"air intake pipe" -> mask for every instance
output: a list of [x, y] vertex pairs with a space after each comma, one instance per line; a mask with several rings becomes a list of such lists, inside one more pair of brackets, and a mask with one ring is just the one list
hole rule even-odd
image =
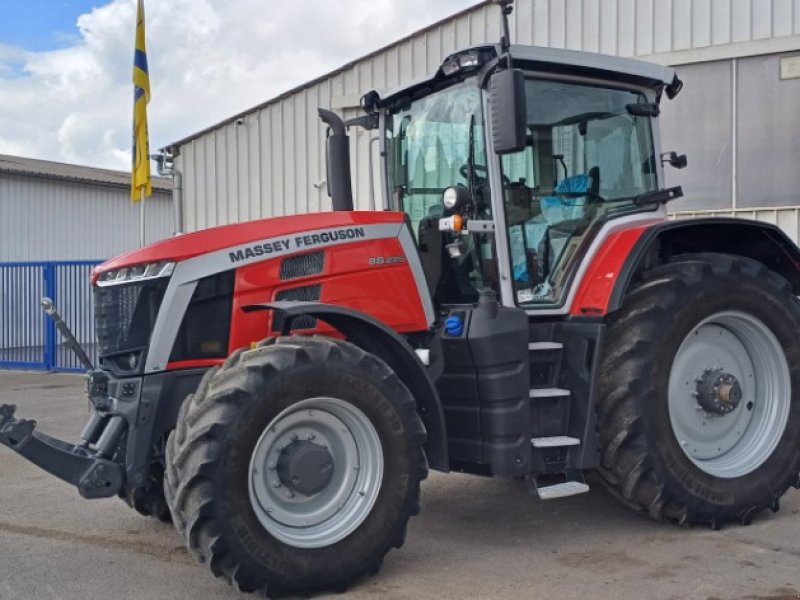
[[321, 120], [329, 127], [326, 146], [327, 190], [332, 200], [333, 211], [353, 211], [353, 206], [350, 167], [349, 139], [342, 119], [333, 112], [319, 108], [318, 112]]

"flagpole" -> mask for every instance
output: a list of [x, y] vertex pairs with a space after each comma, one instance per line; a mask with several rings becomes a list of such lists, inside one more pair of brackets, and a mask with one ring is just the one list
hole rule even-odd
[[145, 244], [145, 213], [144, 209], [145, 195], [145, 185], [140, 186], [140, 247], [143, 247]]

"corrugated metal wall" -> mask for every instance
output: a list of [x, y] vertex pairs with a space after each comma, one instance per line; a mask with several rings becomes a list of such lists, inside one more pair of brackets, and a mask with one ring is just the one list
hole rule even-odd
[[[116, 186], [63, 181], [44, 178], [0, 173], [0, 262], [23, 261], [105, 259], [139, 246], [139, 206], [131, 203], [129, 189]], [[153, 241], [170, 236], [173, 230], [173, 212], [170, 192], [156, 191], [146, 201], [146, 221], [147, 241]]]
[[[323, 80], [286, 95], [234, 121], [217, 127], [181, 146], [176, 165], [184, 174], [184, 226], [189, 231], [221, 224], [278, 215], [330, 209], [324, 185], [324, 129], [316, 116], [316, 107], [333, 108], [346, 116], [354, 116], [359, 95], [370, 88], [390, 88], [433, 72], [447, 53], [485, 41], [497, 41], [500, 36], [500, 17], [496, 6], [482, 4], [365, 58]], [[672, 64], [697, 61], [698, 50], [730, 47], [732, 53], [752, 53], [746, 46], [764, 48], [762, 42], [784, 38], [789, 47], [800, 50], [800, 0], [517, 0], [511, 36], [516, 43], [549, 46], [647, 58]], [[368, 134], [358, 130], [352, 143], [354, 191], [359, 209], [369, 207]]]

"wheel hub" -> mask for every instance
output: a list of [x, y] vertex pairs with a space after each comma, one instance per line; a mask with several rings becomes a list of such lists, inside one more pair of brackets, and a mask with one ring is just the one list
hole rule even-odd
[[267, 424], [253, 450], [250, 462], [249, 494], [252, 507], [259, 521], [268, 533], [279, 540], [294, 547], [317, 548], [331, 545], [347, 536], [366, 519], [379, 495], [383, 473], [383, 453], [379, 435], [368, 417], [351, 403], [332, 397], [316, 397], [296, 402], [281, 412]]
[[[781, 344], [773, 333], [762, 321], [747, 313], [735, 311], [722, 311], [709, 316], [690, 330], [675, 354], [670, 372], [668, 397], [670, 422], [677, 441], [688, 458], [705, 473], [719, 478], [737, 478], [752, 472], [768, 459], [780, 440], [787, 422], [791, 397], [790, 370]], [[715, 366], [702, 368], [710, 363]]]
[[277, 474], [281, 483], [289, 489], [306, 496], [311, 496], [325, 489], [332, 479], [334, 472], [334, 465], [333, 458], [328, 450], [322, 446], [308, 441], [294, 441], [281, 451], [277, 464]]
[[741, 401], [743, 395], [741, 386], [734, 375], [722, 372], [722, 368], [714, 370], [706, 370], [697, 383], [697, 400], [699, 404], [708, 414], [725, 415], [735, 410]]

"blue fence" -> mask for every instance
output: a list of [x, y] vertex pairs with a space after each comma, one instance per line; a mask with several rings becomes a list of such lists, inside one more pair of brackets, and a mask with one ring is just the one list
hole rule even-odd
[[26, 262], [0, 263], [0, 368], [39, 369], [62, 371], [82, 371], [83, 367], [69, 348], [63, 342], [52, 320], [44, 314], [40, 304], [42, 297], [46, 296], [52, 299], [63, 318], [87, 352], [92, 361], [96, 363], [96, 342], [93, 315], [93, 301], [90, 279], [91, 269], [101, 261], [63, 261], [59, 262]]

